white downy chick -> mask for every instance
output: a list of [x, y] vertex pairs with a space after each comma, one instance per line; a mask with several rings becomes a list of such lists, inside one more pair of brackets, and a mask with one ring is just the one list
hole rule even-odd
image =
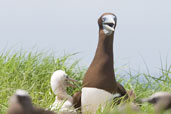
[[56, 99], [54, 103], [50, 106], [51, 110], [56, 111], [58, 111], [59, 114], [77, 114], [75, 109], [73, 107], [73, 100], [72, 96], [68, 95], [66, 91], [66, 88], [69, 86], [73, 86], [69, 81], [77, 82], [75, 81], [77, 80], [74, 80], [68, 77], [69, 76], [65, 73], [66, 72], [62, 70], [59, 70], [55, 71], [51, 77], [51, 82], [50, 80], [52, 90], [56, 96]]

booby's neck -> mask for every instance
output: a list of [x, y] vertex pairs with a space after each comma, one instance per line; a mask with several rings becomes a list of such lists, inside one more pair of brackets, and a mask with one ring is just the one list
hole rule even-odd
[[59, 85], [58, 89], [55, 90], [55, 94], [59, 100], [65, 100], [66, 99], [68, 95], [66, 91], [66, 87], [60, 86]]
[[99, 38], [98, 45], [97, 47], [95, 56], [92, 63], [93, 64], [97, 62], [97, 63], [101, 63], [102, 66], [102, 64], [105, 65], [110, 65], [110, 68], [113, 69], [113, 32], [112, 34], [108, 36], [104, 34], [103, 30], [100, 30], [99, 33]]
[[98, 44], [94, 58], [92, 62], [91, 66], [95, 65], [99, 64], [98, 65], [98, 67], [96, 65], [96, 67], [101, 69], [98, 70], [103, 70], [104, 72], [107, 71], [112, 71], [113, 74], [109, 74], [108, 76], [115, 80], [114, 72], [114, 68], [113, 63], [114, 65], [113, 58], [113, 47], [114, 33], [113, 33], [110, 35], [109, 36], [104, 34], [103, 30], [101, 28], [99, 31], [99, 39]]
[[56, 99], [56, 100], [60, 101], [58, 100], [69, 100], [72, 104], [73, 100], [71, 96], [67, 94], [66, 89], [66, 87], [62, 86], [58, 87], [59, 88], [55, 91]]
[[95, 87], [97, 88], [106, 90], [112, 93], [115, 93], [117, 88], [116, 86], [116, 82], [115, 78], [113, 62], [113, 41], [114, 33], [113, 33], [110, 35], [105, 35], [105, 34], [101, 28], [99, 31], [99, 39], [98, 44], [94, 58], [86, 74], [85, 75], [83, 82], [83, 86], [86, 87]]

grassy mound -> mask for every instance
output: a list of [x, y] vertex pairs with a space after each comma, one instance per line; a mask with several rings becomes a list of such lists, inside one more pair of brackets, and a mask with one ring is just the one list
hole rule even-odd
[[[0, 114], [5, 114], [7, 110], [8, 106], [8, 100], [10, 96], [14, 93], [16, 89], [22, 89], [27, 90], [32, 98], [34, 104], [41, 107], [47, 108], [54, 102], [55, 98], [50, 87], [50, 77], [54, 71], [60, 69], [65, 70], [68, 75], [73, 78], [79, 81], [76, 88], [68, 88], [67, 90], [70, 95], [81, 89], [82, 79], [86, 70], [77, 66], [78, 61], [72, 61], [72, 56], [75, 54], [63, 56], [58, 58], [52, 55], [43, 53], [24, 52], [11, 54], [9, 51], [5, 53], [1, 53], [0, 58], [0, 85], [1, 83], [0, 90]], [[133, 89], [136, 94], [136, 100], [146, 97], [157, 91], [171, 91], [171, 78], [169, 77], [171, 73], [170, 67], [167, 69], [162, 69], [159, 77], [152, 76], [148, 74], [136, 74], [132, 75], [131, 73], [127, 74], [126, 78], [117, 74], [117, 80], [122, 83], [127, 90]], [[147, 104], [143, 104], [141, 107], [142, 112], [149, 114], [153, 113], [153, 109], [151, 105]], [[115, 108], [106, 108], [105, 113], [115, 113]]]

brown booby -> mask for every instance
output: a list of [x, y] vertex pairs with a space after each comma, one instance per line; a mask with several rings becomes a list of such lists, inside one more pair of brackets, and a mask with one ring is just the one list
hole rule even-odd
[[143, 102], [147, 102], [153, 104], [154, 104], [154, 106], [156, 114], [162, 112], [164, 110], [166, 110], [171, 109], [171, 93], [165, 92], [158, 92], [152, 95], [148, 98], [145, 98], [141, 100], [142, 104]]
[[15, 94], [10, 98], [8, 112], [7, 110], [7, 114], [55, 114], [54, 112], [46, 110], [39, 108], [33, 106], [31, 99], [27, 92], [23, 90], [17, 90]]
[[105, 13], [98, 19], [99, 31], [99, 39], [98, 44], [94, 58], [85, 75], [83, 81], [83, 86], [81, 96], [81, 109], [83, 113], [88, 112], [86, 111], [93, 113], [91, 114], [95, 114], [95, 113], [99, 106], [104, 106], [106, 101], [112, 101], [111, 99], [122, 96], [126, 94], [126, 91], [122, 85], [117, 82], [115, 78], [113, 56], [113, 40], [115, 28], [116, 26], [117, 18], [114, 14], [110, 13]]

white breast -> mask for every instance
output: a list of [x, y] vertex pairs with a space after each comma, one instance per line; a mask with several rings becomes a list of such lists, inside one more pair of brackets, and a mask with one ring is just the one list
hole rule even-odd
[[58, 112], [58, 114], [77, 114], [76, 110], [75, 110], [73, 106], [72, 108], [72, 102], [71, 102], [68, 100], [58, 100], [56, 99], [54, 103], [50, 106], [50, 109], [53, 111]]
[[113, 98], [121, 96], [120, 95], [119, 93], [113, 94], [110, 93], [104, 90], [95, 88], [85, 87], [83, 89], [82, 87], [81, 103], [82, 113], [84, 114], [88, 112], [89, 114], [89, 112], [93, 114], [95, 114], [97, 109], [98, 109], [100, 105], [103, 111], [103, 107], [104, 108], [106, 103], [109, 102], [111, 102]]

